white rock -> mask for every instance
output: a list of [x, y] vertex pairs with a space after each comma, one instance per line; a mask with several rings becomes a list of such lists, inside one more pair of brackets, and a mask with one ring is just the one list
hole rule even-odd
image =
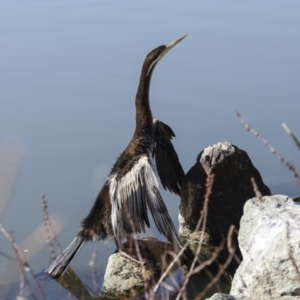
[[300, 206], [286, 196], [276, 195], [263, 197], [263, 202], [256, 198], [249, 199], [244, 207], [244, 214], [241, 220], [239, 235], [239, 244], [243, 256], [243, 260], [234, 277], [230, 294], [237, 299], [300, 299]]

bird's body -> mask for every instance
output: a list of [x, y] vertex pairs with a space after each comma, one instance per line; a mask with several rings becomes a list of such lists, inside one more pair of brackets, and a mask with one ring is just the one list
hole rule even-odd
[[[180, 187], [184, 174], [177, 155], [170, 140], [176, 135], [169, 126], [158, 120], [153, 120], [149, 102], [149, 91], [152, 72], [158, 61], [173, 47], [185, 37], [184, 36], [167, 46], [161, 46], [151, 51], [144, 61], [135, 102], [136, 112], [136, 128], [132, 139], [115, 163], [104, 185], [99, 193], [89, 214], [82, 222], [81, 228], [77, 236], [61, 255], [45, 271], [53, 277], [61, 275], [86, 241], [93, 241], [114, 238], [118, 248], [122, 249], [122, 239], [134, 233], [145, 232], [145, 225], [149, 227], [148, 210], [149, 208], [157, 228], [177, 250], [180, 246], [178, 235], [159, 191], [160, 187], [158, 175], [164, 188], [168, 189], [176, 194], [180, 194]], [[154, 161], [155, 155], [156, 165]]]

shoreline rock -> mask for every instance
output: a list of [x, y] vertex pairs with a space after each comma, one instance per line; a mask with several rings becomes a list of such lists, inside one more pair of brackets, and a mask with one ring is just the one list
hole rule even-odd
[[270, 189], [265, 185], [259, 172], [253, 165], [249, 157], [245, 151], [227, 142], [223, 142], [205, 148], [198, 156], [195, 165], [189, 170], [184, 179], [181, 194], [181, 198], [179, 218], [180, 227], [179, 232], [181, 236], [187, 237], [194, 231], [202, 210], [206, 192], [206, 185], [207, 177], [211, 174], [215, 174], [212, 186], [212, 193], [209, 197], [207, 222], [205, 233], [208, 235], [207, 242], [218, 243], [226, 236], [231, 225], [235, 225], [235, 229], [239, 229], [239, 223], [243, 213], [243, 207], [247, 200], [255, 196], [251, 178], [254, 178], [259, 191], [263, 195], [271, 195]]
[[279, 195], [273, 195], [275, 196], [263, 197], [262, 201], [256, 198], [250, 199], [246, 204], [244, 210], [244, 215], [241, 221], [241, 227], [239, 235], [239, 242], [243, 257], [243, 260], [234, 277], [230, 294], [239, 299], [300, 299], [300, 206], [287, 196]]

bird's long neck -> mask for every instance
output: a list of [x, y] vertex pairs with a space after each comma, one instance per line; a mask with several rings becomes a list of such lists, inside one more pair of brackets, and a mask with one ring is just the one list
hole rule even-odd
[[138, 88], [135, 101], [136, 113], [136, 130], [138, 130], [138, 128], [144, 128], [142, 127], [148, 126], [152, 127], [153, 125], [153, 119], [149, 101], [149, 93], [150, 85], [152, 74], [154, 67], [147, 75], [147, 70], [148, 70], [147, 66], [143, 66], [141, 74]]

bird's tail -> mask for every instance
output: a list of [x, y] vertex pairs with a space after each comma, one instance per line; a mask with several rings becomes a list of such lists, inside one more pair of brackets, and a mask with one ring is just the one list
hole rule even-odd
[[51, 277], [56, 278], [62, 275], [68, 266], [84, 244], [84, 238], [82, 237], [77, 236], [71, 243], [56, 259], [46, 270], [46, 274], [47, 272]]

